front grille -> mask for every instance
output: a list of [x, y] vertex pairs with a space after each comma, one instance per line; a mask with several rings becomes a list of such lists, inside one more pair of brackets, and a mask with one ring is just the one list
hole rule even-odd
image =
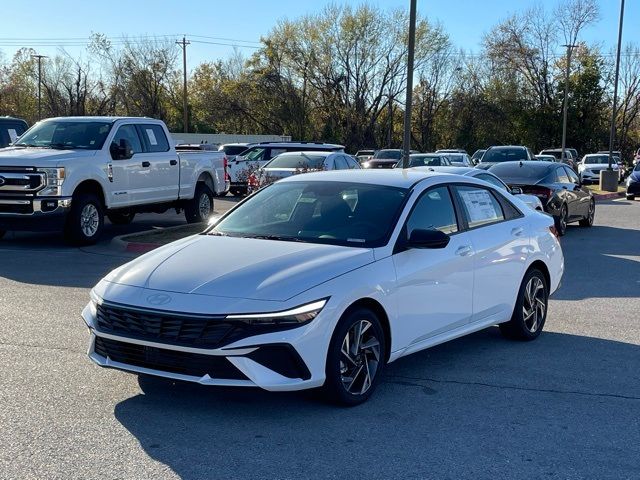
[[256, 335], [289, 329], [298, 326], [268, 325], [252, 325], [240, 320], [229, 321], [221, 316], [198, 316], [181, 315], [170, 312], [146, 310], [142, 311], [110, 304], [103, 303], [97, 306], [97, 329], [102, 332], [163, 343], [200, 348], [218, 348], [243, 338]]
[[7, 167], [0, 170], [0, 192], [12, 192], [19, 193], [34, 192], [44, 187], [45, 183], [45, 175], [42, 173], [36, 173], [34, 168]]
[[4, 199], [0, 198], [0, 213], [25, 214], [29, 214], [33, 213], [33, 206], [31, 201], [18, 201], [11, 199]]
[[226, 379], [247, 380], [247, 377], [224, 357], [218, 356], [197, 354], [145, 346], [112, 340], [96, 336], [95, 345], [95, 352], [99, 355], [114, 361], [134, 366], [146, 368], [173, 373], [199, 377], [206, 375], [219, 379]]

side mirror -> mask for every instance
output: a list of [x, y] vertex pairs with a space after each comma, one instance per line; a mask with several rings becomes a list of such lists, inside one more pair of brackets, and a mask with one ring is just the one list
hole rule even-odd
[[426, 229], [414, 229], [406, 243], [406, 248], [414, 248], [425, 249], [423, 248], [436, 249], [445, 248], [448, 244], [450, 240], [450, 237], [444, 233], [438, 230]]
[[112, 141], [110, 148], [110, 153], [113, 160], [118, 160], [131, 159], [134, 153], [130, 142], [126, 139], [120, 139], [119, 145]]
[[523, 192], [522, 188], [518, 187], [511, 187], [510, 192], [513, 195], [522, 195], [523, 193]]

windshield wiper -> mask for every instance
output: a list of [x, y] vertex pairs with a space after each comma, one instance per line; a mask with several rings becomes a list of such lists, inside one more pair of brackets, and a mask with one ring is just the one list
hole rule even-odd
[[69, 145], [61, 143], [51, 143], [49, 146], [49, 148], [56, 149], [73, 149], [77, 148], [77, 147], [73, 145]]
[[213, 231], [208, 233], [207, 234], [207, 235], [216, 236], [229, 236], [228, 234], [218, 231]]
[[29, 148], [40, 147], [42, 147], [41, 146], [33, 144], [21, 143], [15, 143], [17, 144], [13, 144], [13, 146], [20, 146]]
[[262, 239], [271, 240], [286, 241], [301, 242], [306, 243], [305, 241], [297, 237], [285, 236], [276, 235], [270, 234], [266, 234], [264, 235], [243, 235], [244, 238]]

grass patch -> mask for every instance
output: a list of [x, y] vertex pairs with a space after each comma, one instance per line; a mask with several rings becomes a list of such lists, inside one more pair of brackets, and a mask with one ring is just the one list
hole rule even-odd
[[[592, 193], [597, 194], [602, 194], [615, 193], [613, 192], [608, 192], [600, 190], [598, 184], [595, 184], [591, 185], [584, 185], [584, 187], [592, 191]], [[626, 186], [622, 185], [618, 185], [618, 189], [617, 191], [618, 193], [622, 193], [626, 192]]]

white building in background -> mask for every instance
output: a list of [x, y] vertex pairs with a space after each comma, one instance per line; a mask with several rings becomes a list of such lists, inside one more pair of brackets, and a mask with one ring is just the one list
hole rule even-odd
[[174, 145], [181, 144], [197, 144], [204, 143], [216, 145], [231, 143], [244, 143], [275, 142], [287, 142], [291, 141], [291, 136], [283, 135], [253, 135], [231, 134], [214, 134], [192, 133], [186, 133], [170, 132], [173, 139]]

